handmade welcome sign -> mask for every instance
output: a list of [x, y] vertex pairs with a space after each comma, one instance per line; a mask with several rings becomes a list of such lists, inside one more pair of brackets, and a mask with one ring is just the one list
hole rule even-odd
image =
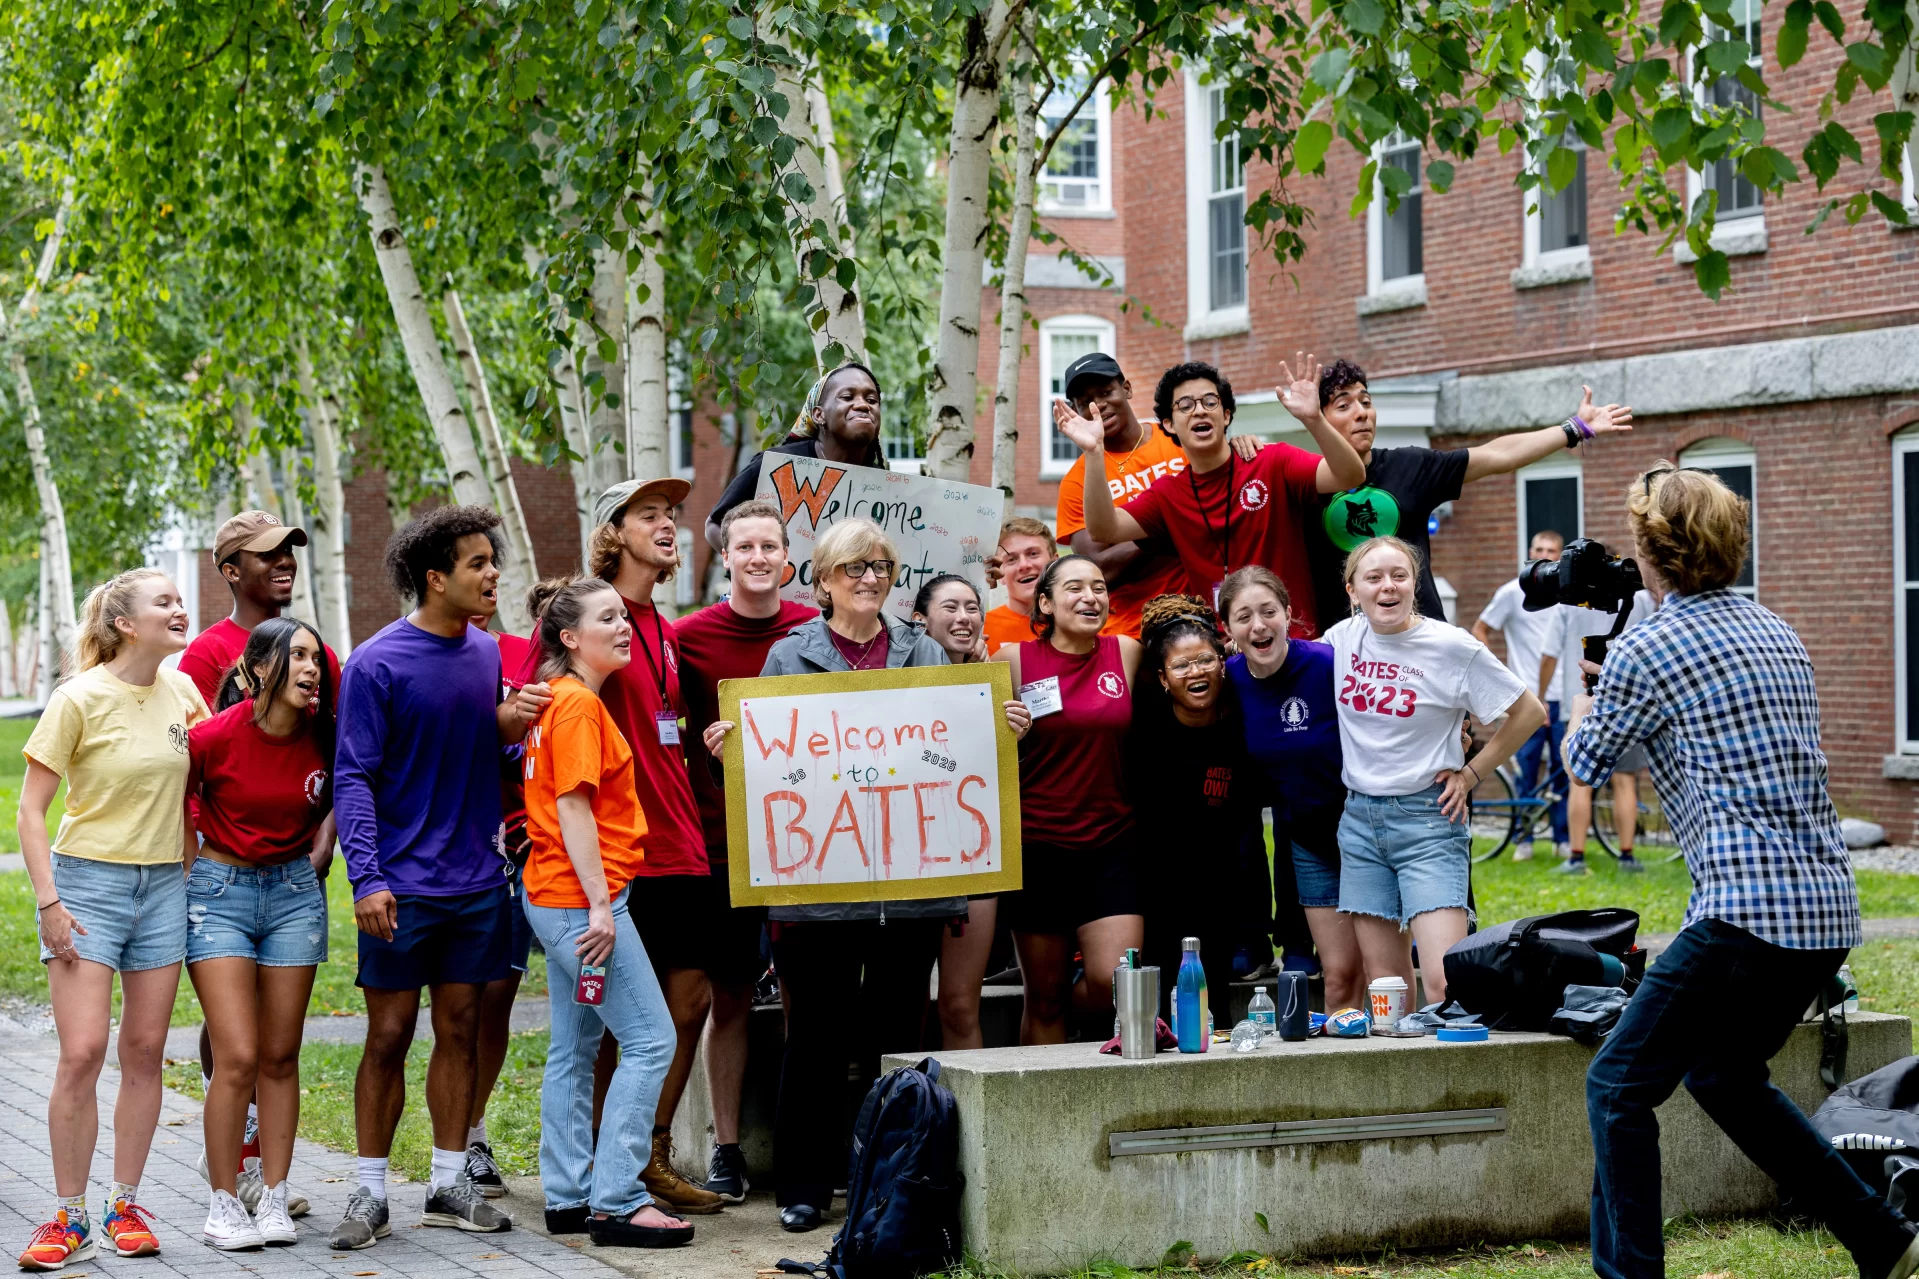
[[984, 562], [996, 547], [1006, 498], [998, 489], [769, 451], [763, 455], [756, 496], [780, 506], [792, 547], [781, 596], [811, 606], [818, 604], [813, 595], [812, 550], [817, 539], [833, 522], [859, 516], [880, 525], [899, 549], [900, 560], [886, 608], [897, 620], [911, 621], [913, 602], [923, 582], [941, 573], [960, 573], [984, 593], [986, 586]]
[[1013, 891], [1021, 887], [1017, 743], [1005, 723], [1003, 705], [1012, 697], [1008, 665], [986, 664], [721, 681], [720, 714], [738, 727], [728, 737], [724, 757], [732, 902], [735, 906], [893, 900]]

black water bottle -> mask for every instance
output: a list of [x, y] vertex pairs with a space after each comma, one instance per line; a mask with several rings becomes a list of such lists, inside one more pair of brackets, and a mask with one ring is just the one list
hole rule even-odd
[[1309, 988], [1306, 974], [1296, 971], [1283, 971], [1278, 974], [1277, 997], [1279, 1038], [1285, 1041], [1302, 1041], [1308, 1038], [1311, 1029]]

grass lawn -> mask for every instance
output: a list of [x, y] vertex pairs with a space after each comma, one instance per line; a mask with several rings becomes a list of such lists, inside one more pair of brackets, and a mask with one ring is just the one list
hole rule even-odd
[[[20, 792], [25, 770], [25, 761], [21, 751], [37, 722], [37, 717], [0, 718], [0, 852], [17, 853], [21, 851], [16, 829], [16, 821]], [[65, 787], [63, 783], [50, 806], [48, 817], [49, 831], [56, 831], [64, 808]]]

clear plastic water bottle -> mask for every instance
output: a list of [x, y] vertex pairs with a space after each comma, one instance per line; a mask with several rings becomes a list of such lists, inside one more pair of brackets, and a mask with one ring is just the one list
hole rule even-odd
[[1231, 1043], [1234, 1051], [1239, 1053], [1252, 1052], [1260, 1047], [1263, 1036], [1261, 1024], [1249, 1018], [1238, 1022], [1231, 1032]]
[[1841, 964], [1837, 976], [1844, 984], [1846, 995], [1844, 1002], [1844, 1011], [1849, 1015], [1860, 1011], [1859, 991], [1855, 978], [1848, 964]]
[[1267, 987], [1256, 987], [1256, 992], [1249, 1004], [1247, 1018], [1258, 1026], [1262, 1037], [1275, 1035], [1277, 1031], [1277, 1010], [1274, 1002], [1267, 992]]

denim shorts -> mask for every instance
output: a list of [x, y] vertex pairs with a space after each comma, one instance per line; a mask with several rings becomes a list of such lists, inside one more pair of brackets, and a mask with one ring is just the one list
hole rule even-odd
[[1440, 785], [1407, 796], [1375, 796], [1349, 793], [1339, 828], [1341, 859], [1339, 910], [1393, 920], [1403, 927], [1416, 916], [1439, 908], [1467, 909], [1471, 842], [1469, 825], [1448, 821], [1439, 810]]
[[1338, 844], [1333, 841], [1329, 847], [1316, 840], [1312, 847], [1297, 841], [1291, 841], [1291, 857], [1294, 870], [1299, 905], [1308, 908], [1337, 908], [1340, 904], [1341, 866]]
[[[62, 904], [88, 932], [73, 931], [72, 940], [77, 956], [122, 972], [157, 969], [181, 962], [187, 951], [187, 901], [181, 863], [173, 862], [138, 865], [103, 861], [55, 853], [52, 857], [54, 885]], [[43, 964], [54, 958], [43, 942], [39, 952]]]
[[264, 968], [314, 966], [326, 961], [328, 953], [328, 922], [324, 886], [305, 856], [277, 866], [237, 866], [201, 857], [195, 861], [187, 880], [187, 962], [193, 964], [208, 960], [234, 957], [251, 959]]

